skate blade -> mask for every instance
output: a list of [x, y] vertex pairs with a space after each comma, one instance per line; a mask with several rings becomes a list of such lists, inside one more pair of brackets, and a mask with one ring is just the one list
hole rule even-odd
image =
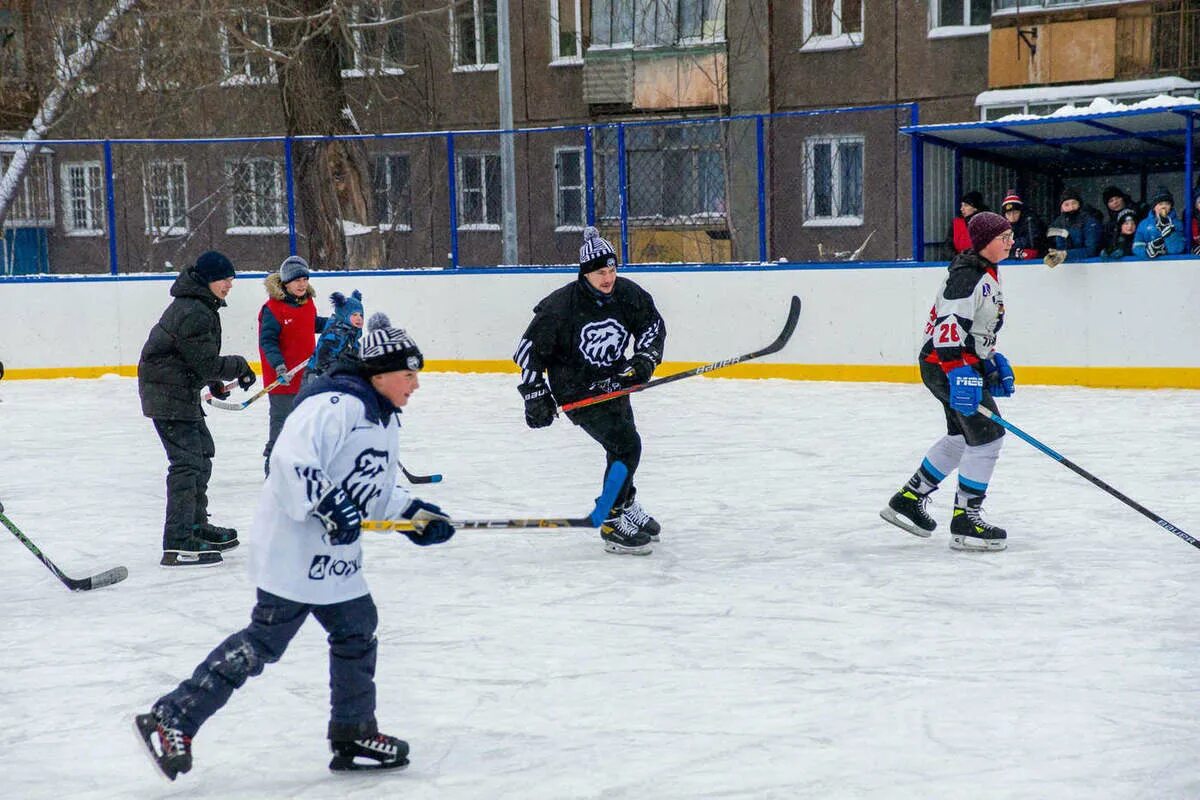
[[151, 714], [139, 714], [134, 717], [134, 729], [141, 745], [139, 749], [143, 752], [153, 765], [155, 772], [165, 780], [171, 783], [175, 782], [175, 777], [166, 772], [157, 757], [152, 740], [157, 724]]
[[636, 555], [640, 556], [651, 554], [653, 549], [650, 544], [635, 546], [624, 546], [609, 542], [604, 542], [604, 548], [606, 552], [615, 554]]
[[985, 552], [1002, 551], [1007, 548], [1007, 540], [985, 540], [959, 535], [952, 535], [949, 545], [950, 549], [967, 552]]
[[385, 763], [376, 762], [364, 763], [357, 763], [351, 758], [334, 757], [329, 764], [329, 769], [334, 772], [361, 772], [387, 770], [403, 770], [410, 764], [407, 758]]
[[931, 537], [932, 531], [926, 531], [899, 514], [889, 507], [885, 507], [880, 513], [880, 517], [886, 521], [912, 534], [922, 538], [927, 538]]

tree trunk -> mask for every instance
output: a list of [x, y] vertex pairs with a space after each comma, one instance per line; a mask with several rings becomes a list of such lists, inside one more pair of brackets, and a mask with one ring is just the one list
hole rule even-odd
[[[383, 262], [382, 241], [374, 217], [370, 164], [361, 140], [299, 141], [294, 148], [296, 187], [310, 263], [314, 269], [347, 269], [378, 268]], [[285, 17], [311, 15], [311, 21], [278, 24], [278, 49], [289, 55], [279, 67], [279, 83], [288, 136], [311, 134], [327, 136], [358, 133], [344, 90], [337, 44], [341, 31], [337, 24], [320, 27], [326, 18], [315, 16], [328, 5], [326, 0], [294, 0], [286, 4], [271, 4], [272, 12]]]

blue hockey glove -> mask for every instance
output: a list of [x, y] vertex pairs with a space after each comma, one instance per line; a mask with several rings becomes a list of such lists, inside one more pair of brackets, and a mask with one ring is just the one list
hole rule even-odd
[[623, 370], [617, 374], [618, 380], [623, 387], [638, 385], [646, 383], [652, 375], [656, 364], [651, 356], [641, 353], [635, 353], [629, 360]]
[[987, 381], [989, 391], [994, 397], [1005, 398], [1010, 397], [1015, 391], [1015, 381], [1014, 374], [1008, 359], [999, 352], [995, 352], [991, 358], [983, 362], [984, 375]]
[[413, 543], [423, 547], [447, 542], [454, 535], [455, 529], [450, 523], [447, 515], [436, 505], [414, 498], [402, 514], [404, 519], [425, 520], [422, 530], [402, 531]]
[[966, 416], [974, 415], [982, 397], [983, 379], [974, 368], [968, 365], [964, 365], [951, 370], [947, 375], [950, 387], [950, 407], [955, 411]]
[[362, 516], [360, 510], [353, 501], [339, 486], [325, 495], [312, 513], [322, 522], [328, 533], [329, 540], [332, 545], [347, 545], [357, 540], [361, 531]]
[[522, 383], [518, 388], [525, 403], [525, 416], [526, 424], [531, 428], [539, 428], [546, 427], [552, 424], [556, 415], [557, 407], [549, 388], [544, 381], [539, 378], [529, 383]]

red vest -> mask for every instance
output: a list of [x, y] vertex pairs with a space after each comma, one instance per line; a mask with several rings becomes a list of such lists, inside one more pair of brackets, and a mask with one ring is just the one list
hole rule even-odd
[[[315, 330], [317, 311], [313, 298], [309, 298], [300, 306], [272, 298], [267, 301], [263, 307], [271, 312], [281, 327], [279, 346], [288, 369], [308, 361], [315, 349]], [[272, 390], [270, 394], [298, 394], [305, 369], [301, 370], [291, 377], [289, 385], [282, 385]], [[277, 374], [260, 347], [260, 356], [263, 374], [262, 378], [264, 385], [269, 385], [277, 379]]]

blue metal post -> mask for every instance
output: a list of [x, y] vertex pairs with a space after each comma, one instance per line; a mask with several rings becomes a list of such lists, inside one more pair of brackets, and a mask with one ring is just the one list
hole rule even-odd
[[1188, 248], [1184, 253], [1191, 252], [1192, 238], [1192, 221], [1195, 214], [1194, 195], [1194, 169], [1193, 165], [1194, 151], [1193, 139], [1195, 118], [1189, 111], [1186, 115], [1185, 160], [1185, 178], [1186, 208], [1183, 219], [1184, 235]]
[[585, 193], [586, 221], [588, 225], [595, 225], [595, 179], [594, 156], [594, 139], [592, 126], [586, 126], [585, 131]]
[[756, 136], [758, 217], [759, 263], [767, 262], [767, 198], [765, 180], [765, 134], [764, 115], [756, 115]]
[[459, 267], [458, 240], [457, 188], [455, 154], [455, 138], [453, 132], [447, 132], [447, 154], [450, 230], [450, 266], [453, 270]]
[[[924, 261], [924, 242], [925, 238], [924, 221], [924, 165], [923, 160], [924, 140], [918, 133], [911, 136], [911, 190], [913, 199], [912, 216], [912, 257], [915, 262]], [[910, 105], [910, 116], [909, 125], [915, 128], [919, 123], [919, 106], [915, 102]]]
[[106, 209], [110, 266], [110, 275], [119, 275], [118, 253], [116, 238], [117, 234], [116, 227], [114, 177], [111, 142], [106, 139], [103, 143], [103, 151], [105, 175]]
[[285, 170], [286, 188], [287, 218], [289, 241], [289, 255], [297, 255], [297, 243], [295, 219], [295, 194], [293, 160], [293, 141], [289, 135], [284, 141]]
[[620, 208], [619, 212], [620, 220], [621, 264], [629, 263], [628, 220], [627, 165], [625, 143], [625, 128], [623, 123], [617, 123], [618, 175]]

